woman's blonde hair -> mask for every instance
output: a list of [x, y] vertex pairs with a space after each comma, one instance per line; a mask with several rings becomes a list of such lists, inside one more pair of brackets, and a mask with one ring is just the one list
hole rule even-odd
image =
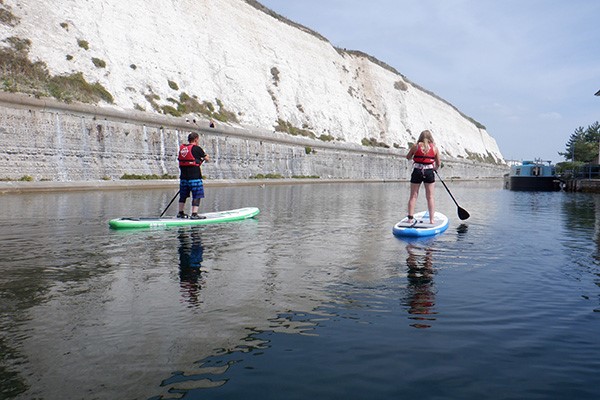
[[434, 142], [432, 134], [429, 130], [425, 130], [423, 131], [422, 131], [418, 139], [418, 142], [428, 143], [432, 143]]
[[434, 144], [434, 142], [432, 134], [429, 130], [426, 130], [422, 131], [418, 139], [418, 143], [423, 143], [425, 147], [424, 151], [428, 151], [428, 150], [431, 144]]

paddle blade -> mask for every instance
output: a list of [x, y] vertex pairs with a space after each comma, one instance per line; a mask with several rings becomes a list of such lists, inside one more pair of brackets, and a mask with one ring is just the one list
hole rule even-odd
[[460, 207], [458, 207], [458, 215], [461, 220], [465, 220], [469, 218], [470, 216], [470, 214], [464, 209]]

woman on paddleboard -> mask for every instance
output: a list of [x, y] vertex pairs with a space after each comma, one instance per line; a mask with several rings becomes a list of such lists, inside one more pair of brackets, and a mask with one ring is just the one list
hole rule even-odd
[[193, 132], [188, 135], [188, 144], [182, 144], [179, 150], [178, 157], [180, 172], [180, 187], [179, 210], [176, 218], [188, 218], [188, 215], [184, 213], [185, 203], [187, 198], [192, 195], [191, 219], [204, 219], [204, 216], [198, 215], [198, 211], [201, 199], [204, 198], [204, 192], [200, 165], [205, 161], [209, 161], [209, 157], [202, 148], [198, 145], [199, 137], [198, 133]]
[[421, 183], [424, 183], [430, 223], [434, 223], [435, 208], [434, 197], [434, 188], [435, 176], [434, 172], [441, 164], [438, 150], [434, 143], [432, 135], [429, 130], [424, 130], [419, 136], [417, 144], [413, 145], [406, 156], [408, 160], [413, 160], [413, 170], [411, 176], [411, 186], [410, 197], [408, 203], [408, 222], [412, 223], [416, 203]]

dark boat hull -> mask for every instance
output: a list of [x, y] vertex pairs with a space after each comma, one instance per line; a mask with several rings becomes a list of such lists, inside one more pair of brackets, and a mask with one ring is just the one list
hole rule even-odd
[[506, 187], [504, 188], [515, 191], [560, 191], [561, 189], [560, 180], [555, 177], [531, 176], [505, 176], [504, 182]]

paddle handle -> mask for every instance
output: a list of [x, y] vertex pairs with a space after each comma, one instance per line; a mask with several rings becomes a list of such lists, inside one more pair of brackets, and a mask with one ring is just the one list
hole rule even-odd
[[457, 206], [459, 206], [456, 200], [445, 183], [442, 179], [437, 171], [437, 170], [434, 169], [434, 171], [438, 177], [440, 181], [443, 185], [454, 202]]
[[159, 218], [161, 218], [165, 213], [171, 205], [175, 200], [180, 193], [180, 190], [178, 190], [178, 191], [172, 199], [164, 210], [160, 215]]
[[469, 219], [470, 215], [466, 210], [461, 207], [460, 207], [458, 203], [445, 183], [440, 176], [438, 172], [434, 169], [435, 174], [436, 174], [457, 207], [457, 209], [458, 215], [461, 220]]

